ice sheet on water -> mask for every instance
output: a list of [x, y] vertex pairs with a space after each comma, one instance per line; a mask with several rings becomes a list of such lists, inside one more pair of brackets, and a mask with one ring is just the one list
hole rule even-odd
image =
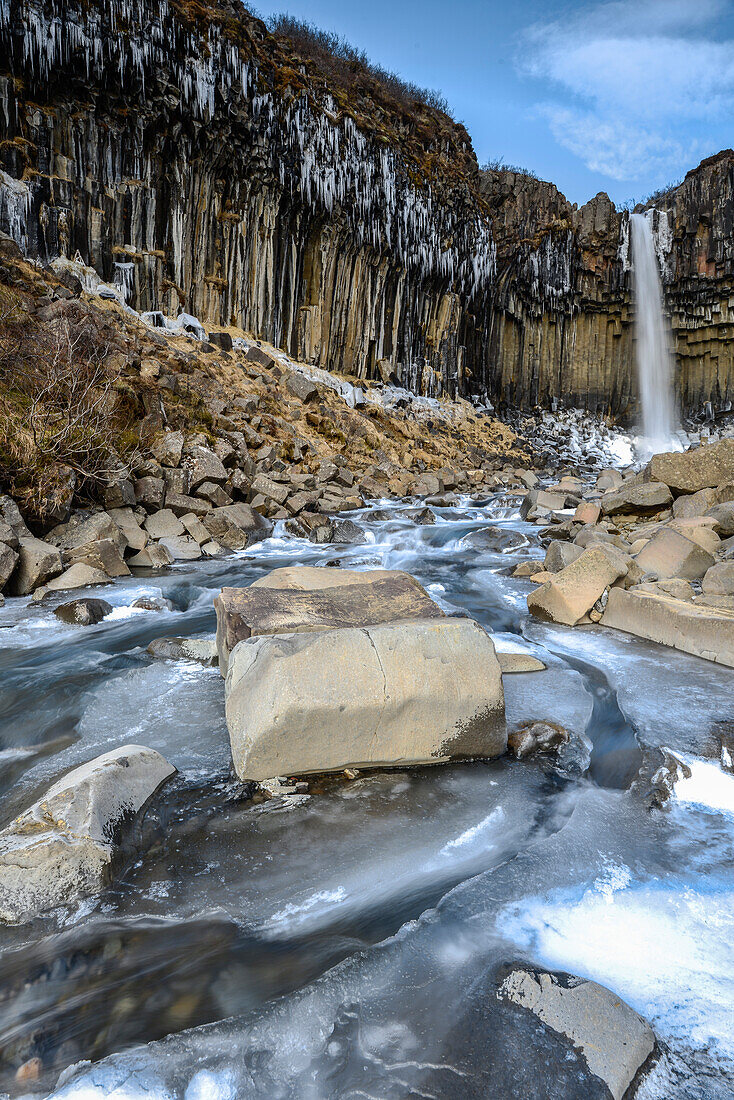
[[682, 778], [675, 784], [673, 798], [677, 804], [691, 804], [705, 810], [723, 814], [734, 819], [734, 774], [724, 771], [718, 761], [701, 759], [686, 753], [677, 753], [676, 755], [690, 770], [690, 776]]

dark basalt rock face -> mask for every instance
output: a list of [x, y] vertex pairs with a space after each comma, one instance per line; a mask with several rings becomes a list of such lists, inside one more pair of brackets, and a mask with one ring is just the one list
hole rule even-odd
[[[623, 416], [633, 416], [636, 407], [628, 220], [603, 193], [576, 209], [553, 185], [513, 171], [479, 172], [466, 130], [432, 107], [397, 100], [366, 72], [345, 81], [305, 59], [233, 0], [6, 0], [0, 6], [0, 229], [42, 262], [78, 254], [137, 309], [193, 314], [212, 330], [235, 324], [311, 363], [364, 377], [392, 378], [423, 394], [483, 392], [514, 405], [552, 404], [553, 399]], [[678, 353], [680, 401], [689, 410], [734, 399], [731, 298], [734, 152], [706, 161], [658, 203], [655, 230]]]
[[209, 9], [183, 0], [92, 0], [11, 0], [0, 8], [0, 54], [10, 61], [0, 79], [1, 180], [0, 227], [40, 260], [76, 255], [123, 289], [131, 306], [176, 315], [181, 307], [213, 326], [236, 324], [309, 361], [344, 371], [376, 376], [381, 359], [409, 386], [431, 392], [457, 388], [462, 366], [460, 331], [475, 323], [468, 307], [487, 293], [493, 269], [491, 230], [476, 201], [476, 163], [466, 131], [436, 110], [418, 104], [406, 117], [376, 101], [377, 87], [332, 92], [240, 5], [214, 4]]

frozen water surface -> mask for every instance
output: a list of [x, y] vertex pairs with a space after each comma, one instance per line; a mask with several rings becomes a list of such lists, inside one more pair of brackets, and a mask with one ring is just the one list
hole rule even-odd
[[[390, 518], [372, 519], [371, 510], [349, 515], [369, 532], [367, 545], [316, 547], [278, 531], [265, 544], [228, 559], [178, 567], [164, 576], [139, 576], [93, 592], [113, 604], [113, 611], [95, 628], [68, 628], [52, 615], [53, 604], [11, 599], [0, 611], [0, 784], [5, 823], [64, 771], [127, 740], [156, 747], [180, 769], [143, 826], [144, 857], [132, 860], [103, 896], [3, 932], [0, 954], [0, 1088], [21, 1095], [14, 1068], [38, 1053], [44, 1067], [34, 1095], [192, 1100], [445, 1097], [542, 1096], [537, 1038], [495, 998], [497, 975], [505, 964], [519, 959], [593, 978], [608, 986], [651, 1020], [665, 1049], [640, 1097], [721, 1100], [734, 1092], [734, 970], [731, 857], [734, 842], [734, 776], [721, 769], [719, 735], [731, 713], [730, 671], [599, 628], [559, 629], [528, 620], [525, 583], [509, 576], [515, 561], [539, 554], [536, 528], [518, 520], [516, 498], [500, 495], [435, 510], [437, 523], [418, 527], [393, 503], [383, 503]], [[468, 613], [498, 635], [498, 648], [534, 653], [547, 671], [505, 677], [508, 724], [547, 719], [568, 727], [572, 745], [557, 761], [479, 763], [372, 774], [307, 795], [257, 802], [232, 775], [218, 670], [151, 658], [145, 647], [160, 635], [210, 636], [214, 629], [213, 597], [222, 584], [247, 584], [272, 568], [295, 563], [408, 569], [449, 613]], [[651, 809], [646, 794], [665, 747], [691, 769], [665, 808]], [[572, 1053], [566, 1082], [560, 1067], [553, 1097], [593, 1099], [598, 1082], [581, 1085]], [[508, 551], [466, 537], [491, 525], [523, 534], [523, 545]], [[143, 613], [131, 606], [140, 595], [166, 595], [175, 610]]]

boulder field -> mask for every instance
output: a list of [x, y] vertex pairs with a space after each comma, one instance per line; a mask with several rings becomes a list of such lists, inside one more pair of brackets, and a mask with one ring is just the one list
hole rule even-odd
[[655, 455], [641, 472], [624, 477], [618, 470], [602, 471], [594, 487], [585, 487], [567, 478], [543, 490], [531, 490], [522, 502], [521, 514], [541, 525], [547, 548], [544, 561], [524, 562], [515, 569], [515, 577], [527, 577], [539, 585], [527, 598], [528, 609], [537, 618], [572, 626], [593, 621], [734, 668], [734, 439], [726, 438], [687, 452]]

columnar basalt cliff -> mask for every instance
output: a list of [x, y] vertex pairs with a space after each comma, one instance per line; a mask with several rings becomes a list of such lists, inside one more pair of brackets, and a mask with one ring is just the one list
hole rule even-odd
[[440, 112], [417, 103], [401, 112], [367, 77], [349, 96], [328, 87], [238, 4], [224, 2], [206, 10], [184, 0], [107, 0], [89, 4], [52, 0], [3, 0], [0, 10], [2, 53], [10, 64], [0, 80], [3, 130], [0, 226], [40, 260], [77, 253], [106, 278], [123, 285], [132, 306], [176, 315], [181, 307], [214, 325], [237, 325], [320, 365], [362, 375], [395, 370], [410, 386], [428, 391], [456, 388], [461, 368], [460, 333], [472, 320], [466, 309], [487, 294], [494, 268], [490, 225], [476, 204], [476, 163], [467, 133]]
[[[555, 399], [626, 418], [636, 411], [628, 220], [603, 193], [576, 209], [552, 185], [512, 171], [479, 172], [467, 131], [433, 106], [397, 99], [367, 72], [357, 73], [348, 86], [303, 57], [233, 0], [70, 0], [0, 0], [0, 227], [40, 262], [76, 255], [122, 289], [130, 306], [174, 316], [184, 309], [210, 327], [237, 326], [319, 366], [363, 377], [394, 377], [423, 394], [484, 392], [510, 404], [549, 406]], [[734, 152], [706, 161], [658, 204], [655, 232], [677, 347], [679, 401], [688, 411], [734, 399], [731, 329]]]

